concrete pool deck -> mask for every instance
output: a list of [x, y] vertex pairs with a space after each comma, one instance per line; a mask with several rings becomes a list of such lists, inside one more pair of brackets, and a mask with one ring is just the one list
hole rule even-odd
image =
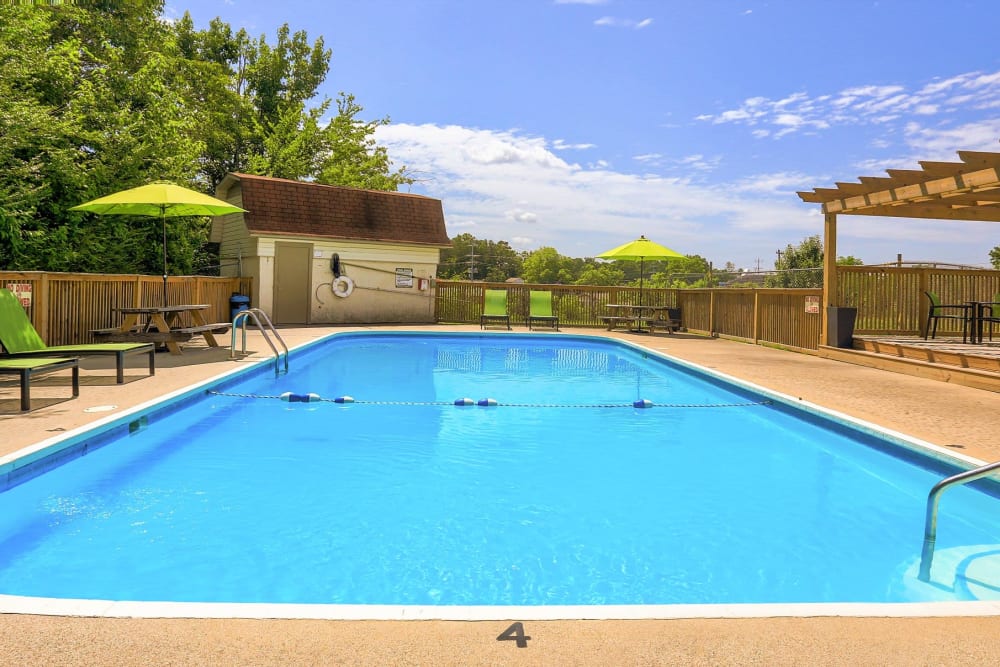
[[[490, 664], [533, 665], [635, 664], [776, 665], [919, 664], [956, 665], [993, 663], [1000, 652], [1000, 616], [917, 618], [849, 617], [552, 621], [524, 621], [527, 647], [496, 639], [515, 621], [334, 621], [318, 620], [97, 618], [0, 614], [0, 664], [93, 665], [169, 664], [186, 665], [414, 664], [453, 665]], [[649, 335], [566, 328], [563, 332], [605, 336], [625, 340], [984, 461], [1000, 460], [1000, 394], [741, 343], [682, 334]], [[140, 364], [128, 371], [126, 385], [114, 385], [113, 370], [99, 360], [82, 361], [80, 398], [56, 403], [24, 415], [16, 415], [17, 385], [0, 381], [0, 456], [128, 409], [265, 356], [230, 362], [228, 349], [188, 345], [183, 356], [157, 355], [156, 378], [145, 378]], [[480, 331], [474, 326], [283, 328], [280, 333], [292, 347], [336, 331], [383, 330]], [[40, 382], [33, 393], [40, 401], [68, 396], [68, 377]], [[250, 349], [268, 350], [254, 332], [249, 332]], [[84, 412], [114, 405], [108, 412]]]

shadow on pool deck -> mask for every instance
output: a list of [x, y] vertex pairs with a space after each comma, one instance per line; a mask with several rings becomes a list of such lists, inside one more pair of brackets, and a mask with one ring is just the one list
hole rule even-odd
[[[1000, 616], [937, 618], [869, 618], [860, 617], [701, 619], [622, 621], [525, 621], [523, 630], [531, 638], [522, 649], [513, 641], [497, 641], [510, 621], [365, 621], [87, 618], [0, 614], [0, 664], [21, 665], [413, 665], [860, 665], [981, 665], [995, 663], [1000, 652]], [[689, 335], [648, 335], [565, 328], [564, 333], [606, 336], [638, 344], [980, 459], [1000, 460], [1000, 396], [994, 393], [857, 366], [796, 353]], [[132, 367], [127, 385], [116, 385], [97, 375], [108, 370], [82, 364], [80, 397], [22, 415], [0, 414], [0, 456], [219, 374], [239, 365], [271, 356], [267, 346], [248, 331], [248, 348], [268, 351], [242, 361], [229, 361], [229, 349], [187, 345], [183, 355], [156, 354], [157, 372], [153, 378], [140, 377], [140, 368]], [[291, 348], [335, 331], [373, 329], [306, 327], [280, 330]], [[377, 327], [383, 330], [480, 331], [476, 326], [454, 327]], [[0, 402], [16, 399], [17, 386], [0, 383]], [[116, 406], [108, 412], [84, 412], [86, 408]]]

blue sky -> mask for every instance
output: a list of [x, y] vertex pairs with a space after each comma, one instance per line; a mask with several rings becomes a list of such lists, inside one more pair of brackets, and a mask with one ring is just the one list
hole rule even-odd
[[[376, 135], [398, 166], [405, 165], [418, 179], [410, 191], [442, 199], [450, 237], [464, 232], [529, 251], [546, 245], [572, 257], [590, 257], [642, 234], [683, 254], [698, 254], [720, 267], [729, 262], [746, 269], [772, 268], [777, 251], [823, 231], [819, 206], [802, 203], [795, 192], [884, 174], [886, 168], [918, 169], [918, 160], [958, 161], [958, 150], [1000, 151], [1000, 49], [997, 45], [1000, 5], [996, 0], [645, 0], [282, 0], [167, 0], [166, 17], [189, 11], [200, 29], [214, 16], [274, 43], [277, 27], [285, 23], [332, 48], [331, 69], [321, 93], [332, 98], [342, 90], [355, 95], [366, 120], [388, 116], [392, 122]], [[990, 249], [1000, 244], [1000, 225], [839, 216], [838, 252], [874, 264], [897, 258], [988, 266]]]

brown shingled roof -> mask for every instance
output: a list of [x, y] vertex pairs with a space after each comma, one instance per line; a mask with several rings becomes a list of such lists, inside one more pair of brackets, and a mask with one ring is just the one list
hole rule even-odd
[[451, 246], [446, 231], [441, 200], [414, 194], [368, 190], [303, 182], [291, 180], [235, 173], [228, 176], [238, 180], [241, 187], [245, 224], [252, 235], [268, 234], [409, 243]]

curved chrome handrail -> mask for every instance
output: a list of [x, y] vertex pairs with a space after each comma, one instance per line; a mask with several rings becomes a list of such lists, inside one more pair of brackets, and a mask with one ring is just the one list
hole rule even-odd
[[[236, 312], [232, 322], [232, 328], [230, 352], [230, 359], [236, 359], [236, 332], [238, 326], [242, 331], [242, 345], [241, 354], [246, 355], [246, 332], [247, 320], [252, 318], [275, 356], [275, 376], [280, 374], [279, 362], [282, 356], [275, 346], [268, 333], [268, 329], [273, 334], [284, 350], [284, 372], [287, 373], [289, 369], [289, 349], [265, 312], [258, 308], [251, 308]], [[263, 318], [264, 324], [263, 326], [260, 318]]]
[[1000, 469], [1000, 460], [972, 470], [962, 472], [944, 479], [934, 485], [929, 493], [927, 502], [925, 522], [925, 530], [918, 578], [922, 581], [929, 581], [934, 549], [936, 540], [937, 515], [940, 493], [954, 484], [965, 484], [986, 477], [994, 471]]

